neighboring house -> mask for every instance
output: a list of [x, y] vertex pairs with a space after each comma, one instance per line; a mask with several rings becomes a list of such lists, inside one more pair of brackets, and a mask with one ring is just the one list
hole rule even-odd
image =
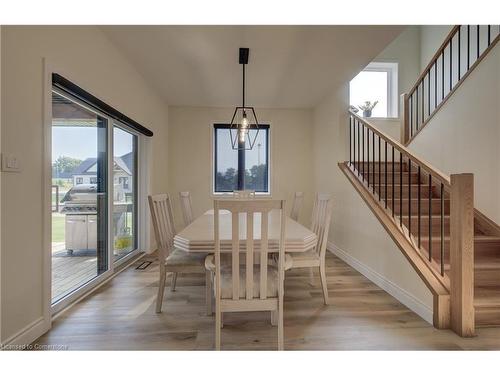
[[[134, 168], [133, 164], [134, 160], [133, 153], [128, 153], [122, 156], [114, 158], [114, 185], [120, 185], [124, 193], [132, 193], [132, 172]], [[74, 185], [87, 184], [97, 184], [97, 158], [87, 158], [76, 168], [72, 174], [73, 182]]]

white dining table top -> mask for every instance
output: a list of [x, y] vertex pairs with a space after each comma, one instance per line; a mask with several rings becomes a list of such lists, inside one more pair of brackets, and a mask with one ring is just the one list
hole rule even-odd
[[[199, 217], [177, 234], [174, 238], [174, 244], [176, 248], [189, 252], [214, 252], [214, 214], [213, 210], [209, 210]], [[316, 234], [299, 223], [288, 217], [286, 218], [285, 239], [285, 252], [303, 252], [314, 248], [317, 240]], [[231, 251], [232, 225], [230, 212], [226, 211], [219, 211], [219, 218], [221, 249], [224, 252]], [[280, 234], [279, 222], [281, 213], [277, 210], [272, 210], [269, 214], [269, 251], [274, 252], [278, 251], [278, 242]], [[260, 246], [261, 215], [257, 213], [254, 216], [254, 247], [257, 252]], [[246, 237], [246, 219], [245, 214], [240, 214], [240, 243], [244, 245]]]

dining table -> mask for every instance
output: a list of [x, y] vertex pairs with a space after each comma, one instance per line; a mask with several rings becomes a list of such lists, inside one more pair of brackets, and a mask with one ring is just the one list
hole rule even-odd
[[[198, 253], [214, 253], [214, 210], [209, 210], [200, 216], [174, 236], [174, 246], [179, 249], [187, 252]], [[305, 252], [312, 249], [316, 246], [317, 238], [316, 234], [298, 222], [286, 216], [285, 231], [285, 252]], [[232, 248], [232, 215], [229, 211], [219, 210], [219, 232], [221, 252], [230, 252]], [[281, 215], [279, 210], [271, 210], [269, 213], [268, 226], [268, 252], [278, 252], [279, 239], [280, 235], [280, 221]], [[261, 217], [260, 213], [254, 213], [254, 245], [255, 251], [259, 251], [260, 245], [261, 221]], [[242, 248], [246, 242], [246, 213], [240, 213], [239, 237]]]

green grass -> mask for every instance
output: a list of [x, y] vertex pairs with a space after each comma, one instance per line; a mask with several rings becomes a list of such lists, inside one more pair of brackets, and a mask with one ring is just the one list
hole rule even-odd
[[60, 214], [56, 213], [52, 213], [52, 242], [64, 242], [65, 238], [65, 215]]

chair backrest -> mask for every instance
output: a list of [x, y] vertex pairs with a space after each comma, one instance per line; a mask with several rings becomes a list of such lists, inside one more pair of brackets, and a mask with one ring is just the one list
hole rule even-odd
[[181, 205], [181, 209], [185, 226], [187, 226], [192, 223], [193, 219], [194, 219], [192, 210], [192, 206], [191, 197], [189, 191], [182, 191], [184, 192], [179, 192], [179, 196]]
[[157, 195], [152, 195], [148, 196], [149, 205], [152, 219], [155, 236], [158, 248], [160, 261], [166, 259], [173, 247], [173, 241], [175, 234], [175, 230], [171, 202], [168, 194], [159, 194]]
[[[268, 299], [267, 290], [268, 273], [269, 227], [269, 218], [271, 210], [278, 210], [280, 215], [279, 224], [279, 241], [278, 248], [279, 254], [278, 263], [279, 295], [281, 296], [283, 292], [281, 287], [284, 279], [284, 254], [285, 226], [286, 220], [284, 208], [285, 200], [214, 200], [214, 223], [215, 257], [216, 272], [215, 277], [216, 296], [220, 296], [220, 284], [221, 270], [220, 251], [221, 247], [219, 233], [219, 211], [226, 210], [230, 211], [232, 224], [231, 257], [232, 300], [240, 300], [240, 255], [245, 253], [245, 296], [242, 300], [251, 300], [256, 299], [263, 300]], [[254, 255], [255, 251], [254, 232], [254, 220], [260, 223], [260, 239], [257, 244], [258, 259], [260, 270], [259, 281], [260, 287], [258, 296], [254, 296]], [[240, 221], [246, 226], [245, 239], [240, 239]], [[271, 224], [278, 225], [274, 219]]]
[[303, 202], [303, 192], [295, 192], [294, 197], [293, 203], [290, 215], [290, 218], [296, 221], [298, 221], [299, 212]]
[[317, 236], [318, 241], [315, 250], [321, 257], [324, 256], [328, 240], [328, 235], [332, 213], [332, 203], [331, 198], [329, 194], [323, 194], [317, 193], [313, 208], [311, 229]]
[[243, 199], [255, 198], [255, 190], [234, 190], [233, 193], [234, 198]]

